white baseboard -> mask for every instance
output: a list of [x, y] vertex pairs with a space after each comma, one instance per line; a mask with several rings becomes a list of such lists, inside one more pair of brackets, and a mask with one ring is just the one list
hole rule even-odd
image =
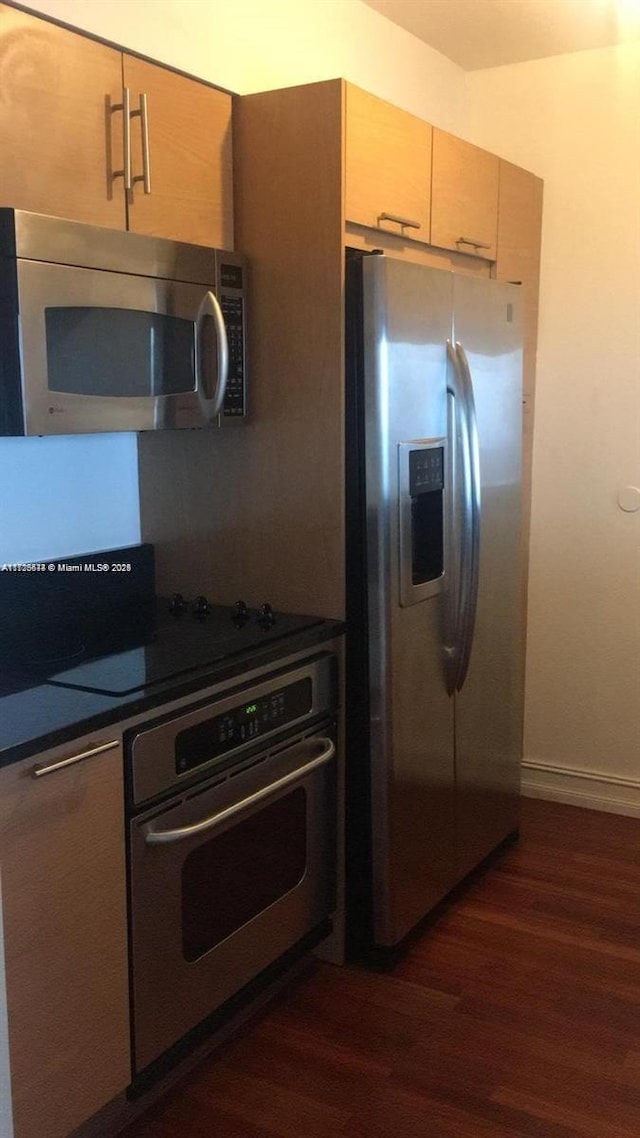
[[525, 760], [522, 765], [521, 792], [523, 796], [561, 802], [585, 808], [632, 816], [640, 818], [640, 779], [628, 779], [613, 775], [609, 776], [601, 772], [592, 772], [570, 768], [563, 768], [532, 760]]

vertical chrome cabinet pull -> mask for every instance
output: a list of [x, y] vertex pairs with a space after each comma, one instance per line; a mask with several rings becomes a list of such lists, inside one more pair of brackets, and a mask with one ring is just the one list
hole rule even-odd
[[37, 765], [33, 768], [31, 773], [33, 778], [39, 778], [79, 763], [85, 760], [105, 752], [115, 749], [120, 745], [119, 740], [113, 740], [108, 742], [99, 744], [84, 751], [46, 765]]
[[143, 182], [144, 194], [151, 194], [150, 161], [149, 134], [148, 105], [146, 92], [139, 95], [139, 105], [138, 109], [130, 112], [130, 118], [136, 117], [140, 117], [141, 123], [141, 141], [143, 173], [132, 178], [133, 183]]
[[111, 108], [112, 113], [122, 110], [123, 118], [123, 169], [114, 171], [112, 176], [114, 179], [118, 177], [123, 177], [125, 191], [130, 191], [132, 187], [131, 165], [130, 106], [130, 92], [128, 87], [123, 87], [123, 103], [113, 104]]

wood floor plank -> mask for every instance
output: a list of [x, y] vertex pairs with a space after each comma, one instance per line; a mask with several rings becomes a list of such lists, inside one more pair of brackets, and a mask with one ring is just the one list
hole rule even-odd
[[319, 1094], [303, 1094], [297, 1085], [276, 1087], [270, 1076], [264, 1077], [248, 1075], [222, 1058], [216, 1065], [202, 1070], [197, 1083], [192, 1089], [193, 1100], [205, 1114], [214, 1105], [231, 1117], [255, 1127], [262, 1127], [270, 1134], [282, 1135], [282, 1138], [298, 1138], [303, 1135], [313, 1138], [332, 1138], [341, 1133], [352, 1112], [349, 1108], [337, 1106], [334, 1102], [323, 1101]]
[[524, 800], [521, 841], [469, 884], [409, 948], [391, 975], [321, 965], [240, 1036], [203, 1062], [170, 1097], [129, 1128], [127, 1138], [321, 1138], [640, 1138], [640, 821], [536, 800]]

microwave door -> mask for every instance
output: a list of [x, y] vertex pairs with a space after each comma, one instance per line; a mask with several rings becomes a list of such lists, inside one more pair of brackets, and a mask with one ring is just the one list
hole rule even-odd
[[140, 276], [21, 260], [17, 264], [20, 321], [19, 325], [25, 434], [32, 435], [133, 431], [172, 427], [198, 427], [210, 421], [203, 411], [198, 390], [196, 330], [202, 298], [202, 286]]

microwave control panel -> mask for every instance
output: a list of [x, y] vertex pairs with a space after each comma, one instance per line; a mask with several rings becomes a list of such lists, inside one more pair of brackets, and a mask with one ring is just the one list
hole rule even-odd
[[246, 265], [221, 259], [219, 266], [219, 300], [226, 327], [228, 344], [228, 377], [221, 419], [228, 421], [246, 418], [246, 334], [244, 281]]

